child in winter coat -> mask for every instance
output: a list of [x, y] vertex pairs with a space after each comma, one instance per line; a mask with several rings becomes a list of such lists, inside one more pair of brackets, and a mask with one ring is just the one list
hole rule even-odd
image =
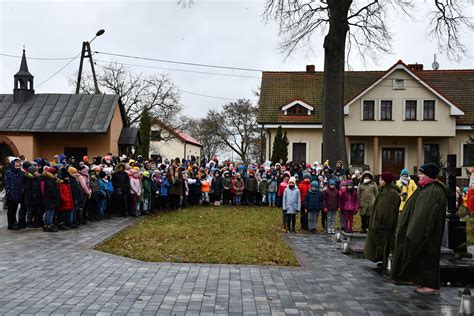
[[240, 205], [241, 203], [241, 198], [243, 194], [244, 188], [245, 186], [240, 174], [238, 172], [235, 176], [235, 179], [233, 183], [233, 187], [235, 194], [235, 205]]
[[24, 203], [26, 204], [27, 214], [27, 218], [26, 223], [27, 227], [35, 228], [39, 228], [41, 223], [40, 214], [39, 200], [38, 183], [38, 174], [35, 166], [29, 166], [28, 171], [23, 179], [24, 185]]
[[318, 181], [312, 181], [310, 185], [310, 189], [305, 196], [303, 205], [306, 213], [307, 211], [309, 229], [312, 233], [316, 233], [316, 225], [318, 220], [318, 216], [321, 211], [323, 207], [323, 193], [319, 189], [319, 185]]
[[209, 197], [210, 187], [210, 180], [208, 175], [204, 172], [201, 175], [201, 195], [202, 205], [209, 205], [210, 201]]
[[161, 174], [160, 186], [159, 205], [159, 211], [164, 211], [168, 209], [168, 193], [170, 186], [170, 184], [166, 176], [166, 172]]
[[340, 208], [340, 196], [339, 192], [336, 188], [336, 183], [332, 178], [328, 183], [329, 185], [327, 189], [323, 191], [323, 210], [327, 215], [327, 219], [326, 226], [328, 234], [335, 234], [335, 223], [336, 213]]
[[142, 206], [142, 212], [145, 216], [146, 215], [150, 214], [151, 199], [152, 195], [151, 190], [151, 184], [150, 173], [147, 171], [143, 171], [142, 176], [141, 183], [142, 181], [142, 202], [141, 200]]
[[43, 230], [46, 232], [58, 232], [58, 227], [53, 224], [55, 212], [60, 205], [59, 196], [59, 192], [56, 184], [56, 180], [57, 180], [55, 175], [57, 172], [56, 168], [52, 167], [48, 167], [43, 173], [41, 178], [40, 187], [42, 200], [45, 210], [44, 221], [44, 225]]
[[232, 181], [231, 176], [229, 171], [225, 171], [223, 174], [222, 184], [223, 194], [223, 203], [224, 205], [228, 205], [231, 204], [232, 198]]
[[293, 177], [291, 177], [288, 182], [288, 186], [283, 193], [282, 206], [284, 214], [285, 214], [286, 226], [287, 231], [291, 233], [295, 233], [296, 213], [301, 210], [301, 201], [300, 192], [296, 185], [296, 179]]
[[341, 198], [340, 203], [344, 211], [345, 231], [349, 233], [353, 233], [353, 217], [357, 212], [359, 208], [359, 203], [357, 191], [354, 189], [353, 182], [349, 179], [346, 183], [346, 189], [341, 192]]
[[[303, 177], [304, 179], [298, 186], [298, 187], [300, 191], [302, 203], [302, 205], [304, 201], [307, 194], [310, 190], [312, 185], [310, 174], [306, 173], [305, 173]], [[301, 212], [300, 221], [301, 228], [304, 230], [308, 230], [308, 213], [306, 212]], [[318, 189], [319, 191], [319, 186]]]
[[266, 203], [267, 199], [268, 190], [266, 189], [268, 188], [267, 177], [266, 173], [264, 173], [263, 172], [262, 177], [258, 185], [258, 191], [262, 197], [261, 202], [263, 206]]
[[250, 171], [248, 176], [245, 182], [245, 188], [247, 195], [247, 205], [253, 206], [256, 202], [255, 197], [256, 199], [256, 195], [258, 188], [258, 184], [257, 180], [255, 176], [255, 172], [253, 170], [251, 171]]
[[105, 217], [105, 212], [107, 205], [107, 201], [110, 195], [109, 189], [108, 186], [108, 181], [106, 173], [104, 171], [100, 171], [99, 173], [98, 188], [99, 186], [98, 199], [98, 220], [103, 220]]
[[72, 223], [72, 213], [74, 209], [74, 200], [71, 186], [69, 180], [70, 176], [66, 169], [62, 167], [61, 172], [61, 179], [58, 184], [58, 189], [60, 201], [60, 205], [58, 211], [58, 230], [67, 230], [69, 225], [70, 227]]
[[214, 205], [220, 205], [222, 193], [222, 182], [223, 180], [219, 171], [220, 170], [216, 170], [214, 174], [214, 176], [211, 183], [211, 190], [213, 194]]
[[141, 187], [140, 174], [138, 170], [132, 169], [131, 171], [130, 180], [129, 205], [129, 212], [130, 212], [132, 216], [138, 217], [140, 215], [139, 210], [139, 203], [138, 203], [142, 193], [141, 191]]
[[[283, 207], [283, 196], [284, 192], [287, 188], [290, 177], [290, 173], [286, 171], [283, 175], [283, 181], [279, 184], [277, 194], [277, 205]], [[282, 210], [282, 219], [283, 227], [286, 227], [286, 215], [284, 207]], [[296, 184], [296, 179], [294, 179], [295, 181], [295, 186]]]
[[268, 180], [267, 189], [267, 198], [268, 204], [270, 207], [274, 207], [276, 203], [276, 195], [278, 188], [277, 180], [276, 179], [274, 173], [271, 173], [270, 175], [270, 179]]

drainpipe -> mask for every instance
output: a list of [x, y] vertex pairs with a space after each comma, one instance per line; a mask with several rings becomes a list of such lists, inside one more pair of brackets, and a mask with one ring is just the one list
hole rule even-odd
[[271, 158], [271, 131], [267, 129], [266, 129], [264, 124], [262, 124], [262, 130], [264, 130], [268, 135], [269, 148], [268, 151], [268, 160], [272, 159]]
[[185, 140], [184, 145], [184, 154], [183, 158], [187, 160], [186, 151], [187, 143]]

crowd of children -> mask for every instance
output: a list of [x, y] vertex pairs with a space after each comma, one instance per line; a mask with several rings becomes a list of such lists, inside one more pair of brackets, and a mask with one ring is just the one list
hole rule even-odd
[[[171, 161], [159, 158], [155, 161], [147, 161], [139, 156], [136, 161], [125, 156], [117, 157], [110, 154], [103, 157], [94, 157], [90, 163], [87, 155], [80, 160], [62, 155], [55, 156], [53, 162], [40, 158], [30, 161], [10, 156], [8, 164], [2, 173], [2, 182], [5, 189], [5, 205], [8, 209], [8, 228], [13, 230], [30, 227], [41, 228], [49, 232], [78, 227], [90, 221], [102, 220], [111, 216], [141, 216], [171, 209], [180, 209], [192, 205], [264, 205], [282, 208], [282, 224], [288, 232], [295, 232], [296, 214], [300, 213], [300, 228], [315, 233], [319, 219], [325, 233], [335, 234], [337, 212], [340, 217], [340, 229], [349, 232], [353, 232], [353, 217], [360, 211], [363, 233], [367, 230], [371, 207], [378, 192], [374, 177], [370, 172], [359, 173], [356, 169], [353, 174], [338, 161], [333, 169], [328, 162], [322, 164], [290, 163], [285, 164], [266, 162], [261, 165], [236, 163], [214, 159], [209, 162], [199, 162], [176, 158]], [[415, 192], [416, 187], [407, 170], [403, 170], [397, 184], [400, 188], [402, 202]]]

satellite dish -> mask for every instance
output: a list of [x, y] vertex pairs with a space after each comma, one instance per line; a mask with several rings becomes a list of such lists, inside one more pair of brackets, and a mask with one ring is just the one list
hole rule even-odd
[[432, 69], [434, 70], [438, 70], [439, 68], [439, 63], [435, 61], [434, 61], [432, 65]]

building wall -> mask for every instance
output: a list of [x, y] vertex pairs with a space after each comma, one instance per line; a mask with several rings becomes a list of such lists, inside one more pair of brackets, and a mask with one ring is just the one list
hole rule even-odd
[[171, 159], [178, 158], [183, 158], [184, 152], [184, 142], [178, 139], [174, 138], [174, 139], [167, 141], [150, 141], [150, 154], [158, 154], [165, 158]]
[[[306, 143], [306, 161], [311, 164], [316, 161], [321, 161], [321, 155], [322, 131], [321, 129], [311, 128], [306, 129], [298, 128], [289, 128], [283, 130], [287, 132], [287, 137], [289, 141], [288, 152], [288, 158], [291, 162], [293, 155], [293, 143]], [[277, 130], [272, 128], [267, 130], [271, 132], [271, 140], [270, 144], [267, 136], [267, 138], [265, 154], [266, 160], [270, 160], [270, 158], [274, 140]]]
[[[456, 122], [455, 117], [450, 115], [450, 109], [449, 105], [435, 95], [403, 70], [396, 70], [388, 78], [381, 81], [378, 85], [358, 99], [353, 104], [349, 105], [349, 113], [345, 118], [345, 127], [346, 135], [351, 136], [411, 136], [415, 135], [422, 136], [455, 136], [456, 132]], [[422, 103], [424, 99], [435, 100], [435, 121], [422, 121]], [[418, 100], [417, 121], [405, 121], [404, 104], [406, 100]], [[362, 121], [362, 105], [364, 100], [375, 100], [375, 121]], [[393, 121], [380, 121], [380, 100], [392, 100], [392, 117]], [[405, 90], [394, 90], [392, 87], [392, 78], [401, 79], [405, 79]]]
[[20, 155], [24, 155], [26, 159], [32, 159], [36, 158], [34, 150], [35, 146], [36, 148], [35, 141], [33, 135], [29, 135], [15, 134], [2, 133], [1, 136], [4, 136], [8, 138], [17, 148]]
[[[87, 154], [89, 157], [96, 156], [104, 156], [110, 151], [110, 131], [104, 134], [39, 134], [35, 135], [35, 140], [40, 144], [38, 152], [35, 153], [35, 157], [43, 157], [49, 159], [53, 159], [54, 155], [63, 153], [65, 147], [87, 147]], [[116, 150], [111, 152], [114, 154], [118, 154], [118, 147]]]
[[120, 107], [117, 105], [115, 109], [108, 133], [110, 138], [109, 144], [109, 148], [108, 152], [110, 152], [114, 154], [119, 154], [119, 147], [118, 142], [120, 135], [121, 131], [124, 126], [121, 115], [120, 111]]
[[201, 157], [201, 147], [193, 144], [187, 143], [186, 146], [186, 157], [182, 157], [190, 160], [191, 156], [202, 158]]

